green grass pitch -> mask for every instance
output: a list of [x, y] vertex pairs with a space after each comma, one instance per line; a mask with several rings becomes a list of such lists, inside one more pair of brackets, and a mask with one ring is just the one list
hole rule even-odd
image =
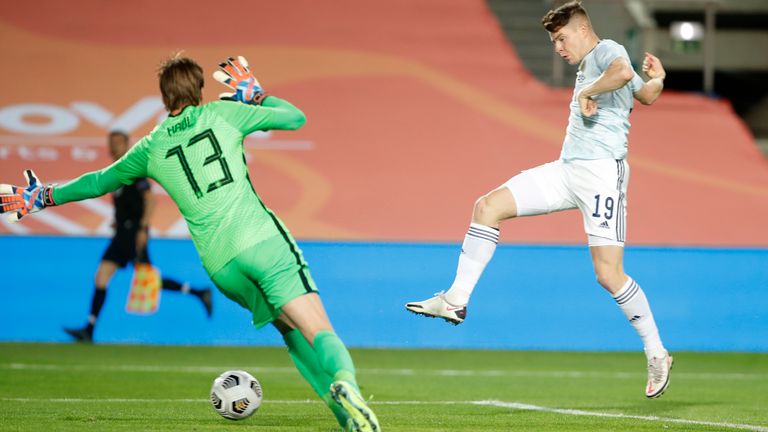
[[[644, 358], [641, 353], [605, 353], [356, 349], [351, 351], [358, 367], [362, 389], [387, 431], [768, 431], [768, 354], [677, 353], [669, 391], [659, 400], [647, 400], [642, 393], [645, 381]], [[28, 344], [0, 343], [0, 431], [337, 431], [332, 415], [319, 403], [293, 367], [284, 349], [256, 347], [196, 347]], [[207, 396], [213, 379], [227, 368], [249, 370], [263, 385], [265, 396], [260, 410], [248, 420], [234, 422], [219, 417], [211, 407]]]

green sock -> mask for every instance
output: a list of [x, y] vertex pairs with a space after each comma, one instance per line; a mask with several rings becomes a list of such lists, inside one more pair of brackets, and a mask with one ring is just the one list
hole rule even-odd
[[342, 427], [346, 427], [348, 416], [346, 412], [331, 398], [329, 390], [333, 380], [331, 376], [327, 374], [318, 361], [318, 357], [315, 351], [299, 330], [295, 329], [282, 336], [288, 348], [289, 354], [299, 372], [331, 410]]
[[295, 329], [282, 336], [288, 348], [289, 354], [298, 370], [305, 379], [312, 387], [315, 392], [320, 396], [328, 392], [331, 383], [330, 379], [317, 361], [317, 355], [311, 345], [308, 343], [299, 330]]
[[344, 381], [350, 384], [359, 391], [355, 376], [355, 368], [351, 357], [348, 351], [342, 342], [335, 333], [328, 331], [321, 331], [314, 337], [313, 346], [318, 358], [319, 363], [328, 375], [332, 376], [334, 381]]

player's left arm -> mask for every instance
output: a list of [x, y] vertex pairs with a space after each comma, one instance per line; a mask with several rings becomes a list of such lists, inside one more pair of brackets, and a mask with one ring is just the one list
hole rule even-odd
[[219, 103], [210, 105], [222, 118], [245, 135], [258, 130], [295, 130], [303, 126], [307, 120], [304, 113], [290, 102], [267, 94], [253, 75], [245, 58], [239, 55], [237, 59], [230, 57], [219, 65], [219, 69], [212, 74], [215, 79], [235, 92], [223, 93], [219, 95], [221, 99], [243, 102], [240, 104]]
[[[634, 97], [641, 103], [645, 105], [650, 105], [656, 101], [662, 92], [666, 75], [663, 65], [657, 57], [651, 54], [646, 52], [642, 68], [643, 70], [650, 79], [633, 92]], [[638, 75], [637, 79], [643, 80]]]
[[288, 101], [272, 96], [266, 96], [260, 105], [220, 101], [208, 105], [225, 121], [245, 135], [258, 130], [295, 130], [300, 128], [305, 124], [306, 120], [304, 113]]
[[591, 98], [604, 93], [613, 91], [623, 87], [632, 80], [634, 76], [634, 72], [628, 61], [622, 57], [617, 57], [594, 82], [584, 88], [579, 92], [578, 99], [582, 114], [589, 118], [597, 112], [597, 103]]

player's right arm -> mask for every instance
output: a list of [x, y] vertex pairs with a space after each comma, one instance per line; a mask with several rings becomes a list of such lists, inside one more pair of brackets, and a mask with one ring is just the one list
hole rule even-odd
[[593, 98], [599, 95], [617, 90], [632, 82], [635, 75], [624, 47], [612, 41], [607, 41], [604, 43], [599, 43], [594, 49], [593, 60], [597, 68], [601, 73], [597, 79], [580, 89], [577, 98], [582, 116], [589, 117], [596, 114], [598, 109], [597, 100]]
[[94, 171], [82, 175], [76, 179], [53, 188], [53, 201], [58, 205], [74, 201], [78, 201], [101, 196], [114, 191], [124, 185], [129, 185], [139, 178], [147, 177], [147, 148], [149, 144], [149, 137], [145, 137], [137, 143], [124, 155], [110, 166], [98, 171]]
[[6, 184], [0, 184], [0, 213], [9, 213], [8, 220], [12, 222], [16, 222], [27, 215], [41, 210], [46, 207], [100, 196], [118, 189], [122, 185], [132, 183], [134, 179], [146, 176], [147, 166], [147, 156], [146, 149], [149, 141], [146, 136], [120, 159], [107, 168], [85, 174], [76, 179], [62, 185], [45, 185], [37, 177], [31, 169], [24, 172], [28, 184], [27, 188]]
[[643, 70], [651, 79], [634, 91], [633, 95], [639, 102], [645, 105], [650, 105], [655, 102], [660, 95], [663, 89], [663, 84], [666, 74], [661, 61], [650, 53], [646, 53], [643, 63]]

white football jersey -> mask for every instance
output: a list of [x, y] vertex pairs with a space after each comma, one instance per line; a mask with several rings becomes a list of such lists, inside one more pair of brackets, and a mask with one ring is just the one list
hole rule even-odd
[[588, 160], [609, 158], [618, 160], [626, 158], [630, 125], [629, 116], [633, 106], [633, 93], [641, 88], [644, 82], [636, 72], [633, 79], [623, 87], [611, 92], [607, 92], [593, 97], [598, 106], [597, 113], [590, 117], [585, 117], [581, 114], [577, 97], [581, 89], [589, 85], [599, 78], [612, 62], [621, 57], [631, 64], [627, 53], [623, 46], [611, 40], [600, 40], [594, 49], [584, 57], [579, 66], [573, 95], [570, 105], [569, 121], [561, 154], [562, 160], [584, 159]]

